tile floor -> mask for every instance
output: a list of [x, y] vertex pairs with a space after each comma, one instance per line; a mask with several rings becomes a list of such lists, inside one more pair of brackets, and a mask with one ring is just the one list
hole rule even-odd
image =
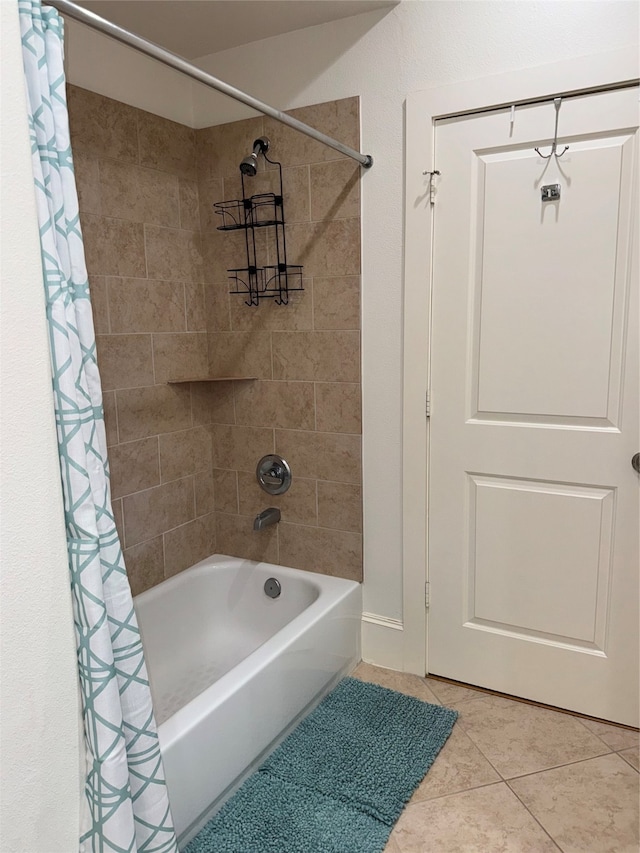
[[545, 853], [549, 851], [568, 853], [636, 853], [640, 850], [639, 809], [638, 733], [434, 680], [383, 669], [362, 663], [352, 675], [427, 701], [456, 709], [460, 713], [452, 734], [394, 828], [384, 853]]

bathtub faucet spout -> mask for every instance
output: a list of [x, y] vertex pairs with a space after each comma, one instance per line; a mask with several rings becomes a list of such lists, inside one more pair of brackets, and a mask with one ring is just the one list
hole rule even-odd
[[255, 517], [253, 527], [254, 531], [258, 531], [268, 526], [278, 523], [281, 518], [281, 513], [279, 508], [273, 507], [269, 507]]

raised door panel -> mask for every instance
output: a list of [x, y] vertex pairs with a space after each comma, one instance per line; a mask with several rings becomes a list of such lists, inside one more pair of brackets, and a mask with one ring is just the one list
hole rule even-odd
[[[570, 426], [598, 426], [611, 429], [618, 425], [624, 320], [626, 256], [630, 228], [629, 205], [632, 138], [628, 135], [575, 140], [561, 161], [543, 163], [531, 147], [475, 152], [478, 187], [475, 230], [473, 383], [470, 418]], [[541, 202], [541, 186], [557, 183], [562, 187], [558, 202]], [[590, 211], [587, 223], [583, 211]]]
[[609, 595], [610, 553], [615, 493], [610, 489], [568, 485], [561, 483], [469, 475], [469, 541], [467, 571], [468, 606], [465, 627], [499, 632], [533, 642], [542, 642], [604, 652]]

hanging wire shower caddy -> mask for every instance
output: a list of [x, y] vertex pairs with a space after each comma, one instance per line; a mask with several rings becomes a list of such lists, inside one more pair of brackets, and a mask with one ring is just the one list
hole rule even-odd
[[[228, 292], [245, 296], [245, 304], [256, 307], [262, 299], [273, 299], [277, 305], [288, 305], [290, 292], [303, 291], [302, 278], [302, 265], [288, 264], [287, 254], [282, 185], [282, 168], [280, 163], [269, 159], [266, 155], [269, 140], [264, 140], [265, 145], [260, 148], [265, 160], [278, 168], [279, 193], [269, 192], [248, 195], [245, 183], [245, 173], [241, 167], [242, 199], [218, 202], [213, 205], [215, 212], [222, 217], [222, 224], [216, 229], [222, 231], [245, 231], [246, 266], [227, 270], [233, 288]], [[273, 247], [275, 251], [275, 264], [258, 264], [258, 254], [255, 231], [261, 228], [273, 229]], [[254, 151], [260, 140], [255, 140]], [[249, 176], [255, 173], [247, 172]]]

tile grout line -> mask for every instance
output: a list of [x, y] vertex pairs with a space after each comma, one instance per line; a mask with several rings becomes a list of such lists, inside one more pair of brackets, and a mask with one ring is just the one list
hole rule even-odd
[[536, 817], [530, 811], [508, 784], [506, 780], [501, 779], [499, 780], [448, 793], [411, 803], [406, 806], [403, 813], [409, 810], [421, 806], [427, 803], [435, 802], [449, 797], [453, 797], [486, 788], [505, 785], [517, 800], [550, 840], [557, 850], [563, 850]]
[[[407, 803], [405, 807], [405, 811], [428, 803], [463, 794], [473, 791], [505, 784], [505, 780], [501, 779], [473, 786], [456, 791], [447, 792], [431, 797], [425, 799]], [[424, 778], [427, 776], [430, 771], [428, 771]]]
[[[314, 530], [324, 531], [328, 533], [344, 533], [362, 538], [362, 531], [356, 531], [339, 528], [333, 528], [307, 522], [296, 522], [283, 519], [281, 523], [294, 527], [301, 528], [299, 527], [307, 528]], [[254, 515], [240, 512], [238, 508], [238, 512], [233, 512], [218, 510], [215, 511], [223, 513], [221, 514], [236, 516], [247, 519], [251, 519]], [[234, 472], [237, 473], [248, 473], [246, 472]], [[227, 469], [217, 469], [220, 470], [229, 470]]]
[[99, 209], [100, 211], [99, 216], [103, 217], [102, 190], [102, 181], [100, 165], [100, 157], [96, 156], [95, 160], [98, 182]]
[[[116, 445], [120, 445], [120, 429], [119, 424], [118, 401], [118, 393], [115, 389], [111, 392], [105, 392], [108, 393], [113, 393], [114, 399], [115, 422], [116, 434], [117, 438]], [[103, 417], [104, 415], [104, 390], [103, 393]]]
[[[164, 484], [163, 483], [162, 466], [161, 462], [160, 441], [160, 434], [150, 437], [156, 439], [157, 450], [158, 464], [158, 475], [159, 481], [158, 485]], [[136, 494], [136, 492], [132, 492], [131, 494]]]
[[317, 428], [318, 418], [318, 402], [317, 387], [318, 383], [314, 381], [313, 384], [313, 398], [314, 414], [314, 424], [313, 431], [317, 432], [318, 426]]
[[[463, 732], [499, 777], [499, 780], [489, 783], [472, 787], [467, 789], [449, 794], [444, 794], [438, 797], [434, 797], [411, 805], [416, 805], [445, 797], [480, 789], [494, 785], [504, 784], [522, 805], [535, 822], [542, 830], [558, 850], [562, 851], [562, 848], [555, 841], [550, 834], [526, 805], [512, 788], [508, 780], [497, 769], [470, 735], [466, 729], [462, 727]], [[463, 700], [462, 704], [464, 705], [467, 700]], [[439, 696], [435, 694], [438, 699], [442, 701]], [[425, 684], [427, 679], [422, 679]], [[430, 685], [425, 685], [430, 688]]]
[[[457, 722], [460, 726], [462, 730], [479, 752], [502, 781], [506, 782], [506, 778], [502, 774], [472, 737], [464, 725], [460, 717], [461, 717], [458, 707], [452, 709], [458, 711], [458, 718]], [[438, 699], [444, 703], [445, 703], [445, 707], [449, 707], [446, 703], [446, 701], [439, 696], [435, 690], [432, 690]], [[472, 698], [463, 700], [460, 704], [464, 705], [466, 702], [471, 701], [477, 697], [470, 697]], [[431, 688], [430, 684], [426, 684], [427, 687]], [[426, 682], [426, 678], [422, 680]]]
[[[578, 716], [573, 716], [583, 727], [590, 735], [594, 736], [603, 743], [604, 746], [611, 752], [616, 753], [622, 751], [615, 749], [608, 744], [606, 742], [603, 737], [598, 734], [590, 729], [582, 717]], [[630, 729], [618, 729], [624, 731], [630, 731]], [[629, 748], [627, 747], [622, 747], [622, 749]], [[603, 723], [604, 725], [608, 725], [608, 723]]]
[[[511, 783], [516, 780], [533, 776], [538, 776], [547, 772], [565, 767], [569, 767], [578, 764], [589, 762], [608, 755], [618, 755], [618, 753], [598, 738], [609, 751], [593, 756], [568, 762], [517, 776], [507, 778], [503, 776], [487, 757], [468, 731], [463, 727], [464, 732], [481, 754], [493, 768], [514, 795], [550, 839], [555, 846], [560, 850], [564, 850], [556, 840], [554, 839], [513, 788]], [[473, 691], [483, 695], [495, 695], [484, 693], [480, 691]], [[594, 734], [585, 725], [584, 727], [590, 734]], [[460, 702], [464, 706], [469, 699]], [[516, 702], [518, 700], [513, 699], [508, 701]], [[621, 760], [625, 761], [624, 757], [620, 756]], [[546, 707], [542, 710], [548, 710]], [[634, 770], [633, 765], [630, 765]]]
[[[456, 721], [459, 722], [462, 730], [479, 752], [486, 761], [503, 782], [507, 782], [503, 775], [485, 753], [482, 749], [473, 738], [465, 727], [460, 720]], [[457, 708], [453, 710], [458, 710]]]
[[634, 770], [640, 774], [640, 768], [637, 767], [630, 762], [627, 757], [621, 754], [626, 751], [630, 751], [633, 747], [627, 748], [616, 753], [614, 753], [618, 755]]
[[553, 837], [533, 812], [529, 808], [520, 797], [513, 789], [507, 780], [504, 781], [511, 792], [521, 804], [526, 811], [558, 849], [564, 853], [564, 849]]
[[[186, 521], [162, 531], [147, 539], [142, 540], [133, 544], [126, 547], [130, 548], [137, 547], [140, 545], [145, 544], [165, 535], [188, 525], [199, 519], [213, 513], [206, 513], [202, 516], [194, 516]], [[124, 504], [123, 506], [123, 513], [124, 511]], [[195, 505], [194, 508], [193, 506], [195, 513]]]
[[[209, 334], [202, 330], [179, 329], [177, 330], [142, 330], [119, 332], [111, 332], [108, 336], [118, 338], [150, 335], [159, 336], [174, 336], [178, 335], [183, 336], [189, 336]], [[151, 280], [141, 279], [152, 283], [157, 280], [149, 279]], [[161, 280], [162, 283], [168, 283], [170, 280]], [[181, 285], [182, 281], [171, 282]], [[97, 336], [106, 337], [104, 333]], [[139, 387], [150, 387], [148, 386], [136, 386]]]
[[187, 333], [190, 331], [188, 322], [187, 301], [187, 293], [186, 295], [187, 281], [182, 281], [183, 299], [184, 325], [184, 332]]
[[147, 386], [149, 387], [153, 387], [156, 385], [160, 384], [157, 380], [156, 372], [155, 353], [155, 333], [150, 333], [151, 355], [152, 372], [154, 379], [154, 386]]
[[[512, 779], [523, 778], [527, 776], [534, 775], [563, 767], [588, 761], [604, 756], [618, 753], [601, 740], [601, 738], [597, 738], [608, 751], [572, 761], [570, 761], [511, 777], [505, 777], [491, 761], [461, 721], [460, 722], [461, 728], [474, 745], [492, 767], [502, 780], [508, 783]], [[468, 701], [473, 701], [476, 697], [463, 700], [459, 703], [464, 706]], [[475, 690], [480, 696], [495, 695], [480, 692]], [[440, 699], [437, 693], [433, 691], [440, 701], [446, 701]], [[519, 704], [517, 700], [507, 700]], [[587, 729], [591, 735], [595, 734]], [[546, 707], [541, 710], [548, 710]], [[458, 710], [457, 707], [452, 710]]]
[[[232, 384], [232, 393], [233, 415], [233, 426], [238, 426], [237, 407], [237, 395], [236, 388], [237, 382], [233, 381]], [[216, 389], [212, 389], [212, 392]]]
[[[604, 741], [604, 738], [588, 727], [589, 722], [606, 726], [617, 732], [627, 732], [631, 734], [635, 734], [640, 736], [640, 729], [633, 726], [605, 720], [601, 718], [590, 717], [570, 711], [563, 711], [563, 708], [558, 710], [572, 716], [580, 722], [590, 733], [595, 735]], [[628, 747], [622, 747], [621, 749], [630, 748]]]
[[124, 557], [124, 552], [127, 546], [126, 543], [126, 529], [125, 512], [124, 501], [121, 499], [115, 499], [120, 501], [122, 533], [121, 549]]
[[507, 783], [557, 770], [567, 767], [571, 767], [576, 765], [585, 763], [609, 756], [619, 754], [611, 750], [609, 752], [601, 753], [601, 754], [575, 760], [534, 771], [505, 779]]
[[270, 331], [269, 334], [270, 359], [270, 372], [271, 374], [270, 379], [273, 380], [275, 375], [274, 364], [273, 332], [274, 331]]
[[164, 532], [161, 537], [162, 541], [161, 546], [162, 544], [162, 562], [163, 578], [167, 579], [168, 575], [167, 574], [166, 553], [165, 534]]
[[110, 302], [110, 289], [109, 278], [111, 277], [105, 276], [105, 282], [106, 304], [107, 324], [108, 334], [111, 335], [112, 333], [111, 317]]

